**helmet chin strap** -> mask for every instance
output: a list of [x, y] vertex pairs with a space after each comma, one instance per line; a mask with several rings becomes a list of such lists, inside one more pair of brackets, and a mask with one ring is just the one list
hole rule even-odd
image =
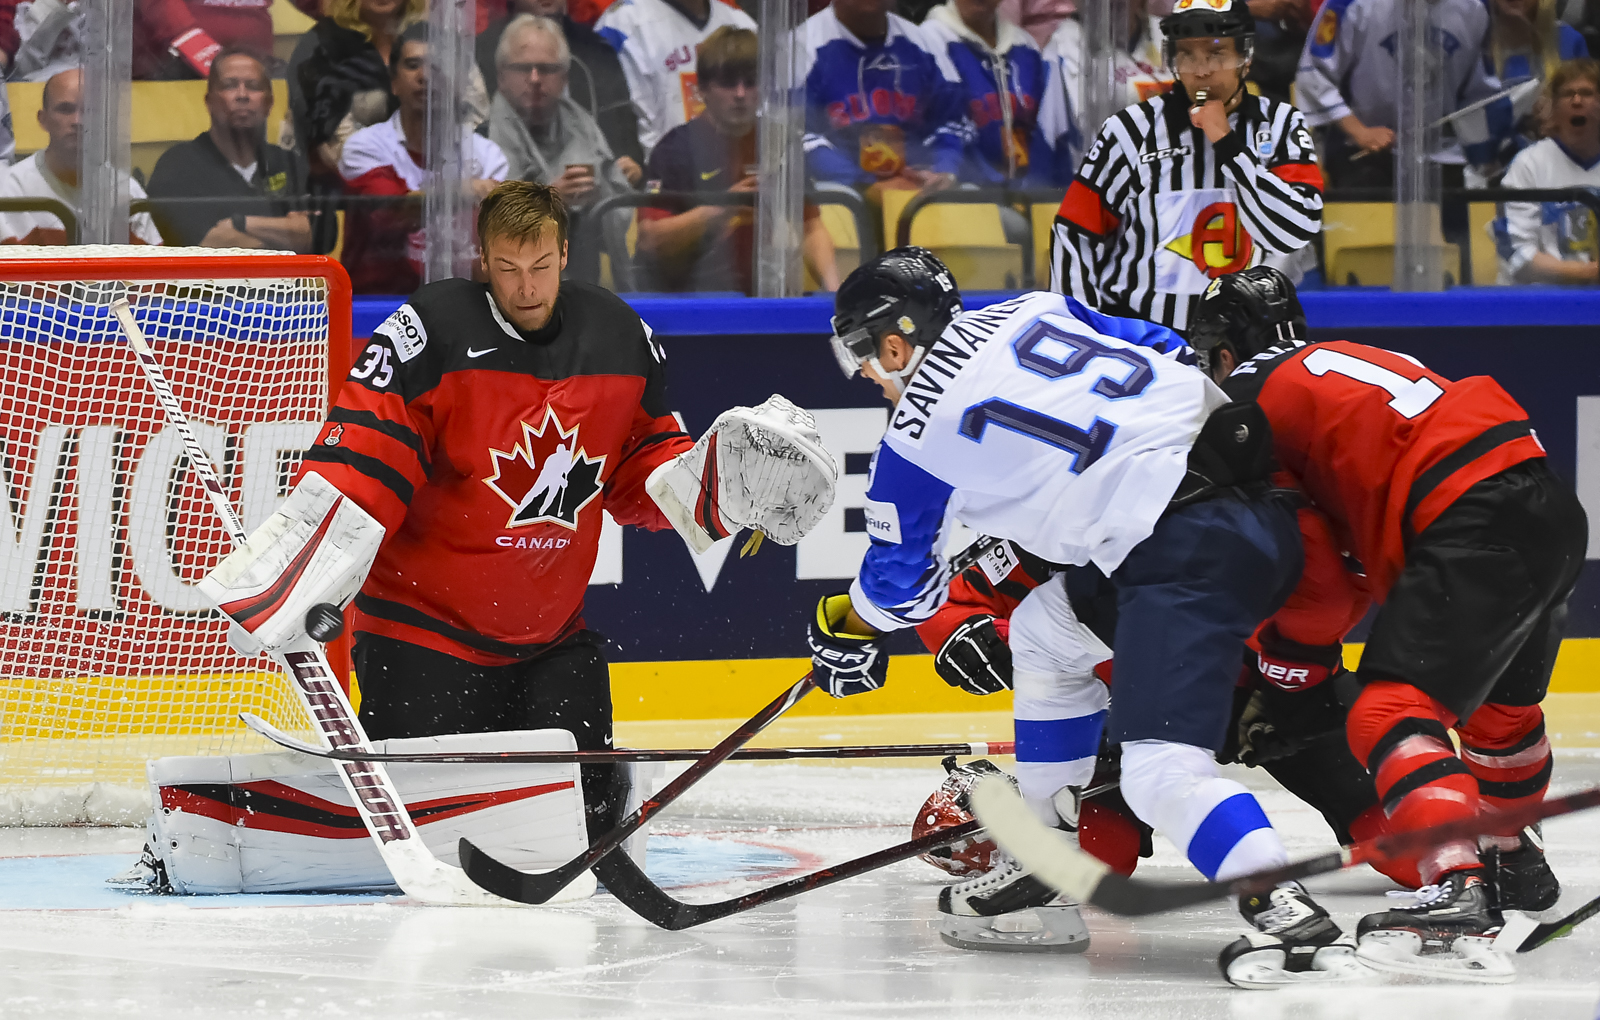
[[895, 372], [885, 369], [878, 357], [873, 357], [866, 362], [880, 379], [891, 383], [895, 390], [894, 399], [896, 403], [904, 395], [908, 381], [920, 365], [927, 352], [927, 348], [914, 348], [905, 368]]

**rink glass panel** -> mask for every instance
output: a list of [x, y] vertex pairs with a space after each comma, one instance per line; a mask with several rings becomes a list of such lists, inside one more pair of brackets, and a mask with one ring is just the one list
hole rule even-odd
[[0, 530], [0, 824], [127, 820], [145, 810], [144, 762], [164, 755], [223, 754], [265, 749], [236, 719], [248, 710], [292, 731], [308, 732], [303, 706], [274, 665], [234, 654], [226, 640], [227, 623], [193, 587], [232, 547], [110, 308], [125, 296], [247, 529], [260, 524], [286, 495], [302, 451], [314, 440], [329, 400], [330, 332], [343, 364], [348, 350], [348, 285], [340, 268], [324, 259], [182, 249], [116, 247], [9, 249], [0, 263], [0, 461], [8, 516]]

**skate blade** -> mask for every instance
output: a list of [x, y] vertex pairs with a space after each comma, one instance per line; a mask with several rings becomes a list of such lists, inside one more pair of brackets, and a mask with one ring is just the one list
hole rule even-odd
[[1355, 959], [1355, 945], [1343, 941], [1317, 948], [1309, 969], [1291, 971], [1285, 968], [1285, 951], [1278, 946], [1264, 946], [1259, 950], [1246, 953], [1227, 966], [1225, 977], [1233, 985], [1248, 990], [1271, 990], [1287, 986], [1347, 983], [1368, 979], [1372, 972]]
[[1377, 971], [1444, 980], [1491, 984], [1509, 983], [1515, 979], [1516, 971], [1508, 955], [1492, 951], [1492, 938], [1473, 936], [1457, 936], [1448, 945], [1438, 940], [1425, 941], [1418, 933], [1407, 931], [1370, 932], [1361, 938], [1355, 957], [1363, 964]]
[[1089, 947], [1089, 935], [1075, 906], [1032, 908], [994, 917], [940, 914], [939, 936], [946, 944], [965, 950], [1034, 953], [1082, 953]]

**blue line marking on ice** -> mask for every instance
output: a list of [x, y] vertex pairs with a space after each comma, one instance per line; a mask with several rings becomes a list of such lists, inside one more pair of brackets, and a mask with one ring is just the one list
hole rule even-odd
[[81, 910], [125, 908], [140, 904], [164, 904], [198, 907], [233, 907], [349, 905], [382, 901], [395, 895], [381, 892], [308, 894], [231, 894], [189, 897], [155, 896], [122, 890], [105, 884], [105, 880], [130, 868], [138, 857], [133, 854], [88, 854], [61, 856], [0, 858], [0, 910]]
[[[53, 856], [0, 858], [0, 910], [114, 910], [143, 904], [201, 908], [252, 907], [299, 907], [349, 905], [383, 902], [399, 897], [399, 890], [346, 893], [249, 893], [196, 896], [154, 896], [107, 886], [106, 879], [129, 869], [138, 857], [132, 854], [82, 854]], [[738, 879], [760, 879], [794, 869], [802, 859], [783, 848], [750, 843], [735, 837], [656, 835], [649, 840], [648, 875], [663, 888], [677, 888]]]

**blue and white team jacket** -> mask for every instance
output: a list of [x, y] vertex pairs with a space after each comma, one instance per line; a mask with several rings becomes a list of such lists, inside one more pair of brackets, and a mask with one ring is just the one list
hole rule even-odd
[[951, 0], [930, 10], [920, 29], [929, 44], [944, 51], [957, 72], [964, 91], [967, 113], [977, 132], [963, 178], [986, 183], [1031, 179], [1047, 184], [1053, 152], [1038, 129], [1038, 117], [1045, 86], [1045, 68], [1039, 47], [1031, 36], [1005, 17], [997, 17], [996, 46], [992, 48], [963, 22]]
[[1188, 453], [1205, 420], [1228, 397], [1199, 370], [1183, 362], [1188, 349], [1174, 332], [1146, 321], [1103, 316], [1058, 293], [1036, 292], [957, 317], [929, 351], [893, 413], [888, 431], [875, 454], [864, 513], [871, 543], [851, 592], [852, 604], [865, 623], [884, 631], [913, 626], [931, 615], [945, 599], [948, 567], [938, 553], [948, 521], [955, 518], [979, 533], [1012, 540], [1047, 561], [1096, 565], [1109, 575], [1151, 531], [1186, 473]]
[[806, 131], [803, 142], [810, 174], [815, 178], [861, 187], [895, 175], [908, 165], [943, 173], [960, 173], [965, 148], [973, 134], [957, 72], [948, 57], [928, 45], [917, 25], [889, 13], [887, 34], [881, 42], [869, 46], [840, 24], [831, 5], [805, 21], [807, 52], [804, 78], [806, 93]]

